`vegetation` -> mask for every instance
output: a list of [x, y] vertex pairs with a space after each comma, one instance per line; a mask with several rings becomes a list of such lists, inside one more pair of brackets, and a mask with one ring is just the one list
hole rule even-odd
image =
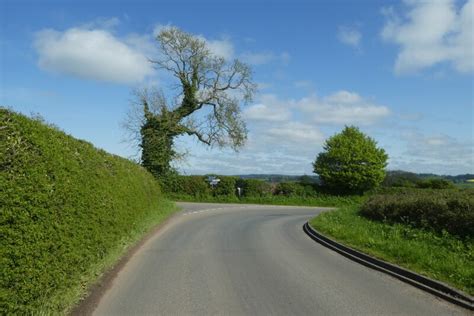
[[311, 220], [310, 224], [319, 231], [349, 246], [384, 260], [389, 261], [435, 279], [440, 280], [467, 292], [472, 295], [474, 294], [474, 244], [474, 239], [461, 239], [446, 232], [439, 233], [428, 230], [416, 228], [403, 224], [392, 224], [370, 220], [360, 215], [357, 206], [351, 206], [324, 213]]
[[[178, 94], [166, 99], [162, 92], [145, 90], [138, 93], [138, 104], [141, 108], [135, 109], [128, 118], [132, 121], [125, 125], [132, 131], [142, 150], [142, 165], [158, 178], [167, 177], [171, 170], [170, 162], [179, 156], [173, 147], [175, 137], [182, 135], [195, 136], [200, 142], [210, 146], [229, 146], [235, 149], [243, 145], [247, 136], [247, 129], [240, 113], [240, 101], [246, 102], [250, 101], [257, 86], [252, 81], [251, 69], [245, 64], [237, 60], [230, 62], [215, 54], [210, 50], [206, 41], [198, 36], [194, 36], [175, 27], [164, 27], [157, 36], [160, 52], [159, 59], [150, 61], [158, 68], [168, 73], [176, 79], [179, 89]], [[195, 116], [196, 111], [201, 114]]]
[[438, 232], [446, 231], [452, 234], [464, 237], [474, 238], [474, 190], [420, 190], [412, 189], [393, 194], [377, 194], [370, 197], [368, 199], [361, 208], [361, 214], [371, 219], [393, 223], [397, 222], [406, 224], [411, 226], [434, 230]]
[[165, 200], [155, 179], [143, 168], [132, 162], [97, 149], [87, 142], [75, 139], [43, 123], [0, 108], [0, 233], [2, 246], [0, 250], [0, 314], [50, 314], [65, 313], [85, 292], [104, 270], [111, 266], [124, 252], [130, 246], [154, 225], [166, 218], [174, 209], [173, 204]]
[[[355, 195], [335, 195], [327, 193], [320, 187], [316, 184], [312, 184], [296, 182], [283, 182], [273, 186], [263, 181], [254, 179], [240, 179], [235, 177], [221, 176], [216, 176], [221, 180], [214, 189], [208, 184], [206, 176], [175, 176], [168, 179], [164, 187], [168, 196], [172, 199], [181, 201], [235, 203], [245, 203], [287, 205], [314, 206], [329, 206], [352, 205], [359, 203], [365, 199], [365, 196]], [[241, 187], [241, 196], [239, 199], [237, 188]]]
[[391, 171], [386, 173], [387, 174], [382, 184], [383, 186], [388, 187], [396, 187], [417, 188], [440, 189], [444, 189], [455, 188], [453, 180], [455, 177], [443, 177], [432, 175], [421, 175], [413, 173], [400, 171]]
[[384, 180], [386, 167], [388, 156], [382, 148], [377, 148], [375, 141], [361, 132], [357, 127], [351, 126], [346, 126], [342, 132], [331, 137], [327, 140], [324, 146], [324, 151], [319, 154], [313, 165], [315, 173], [319, 175], [323, 185], [335, 191], [340, 190], [347, 192], [361, 193], [376, 187]]

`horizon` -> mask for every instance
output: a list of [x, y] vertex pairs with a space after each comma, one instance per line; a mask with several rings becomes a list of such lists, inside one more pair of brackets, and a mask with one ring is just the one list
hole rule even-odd
[[237, 154], [230, 149], [207, 148], [188, 136], [177, 139], [177, 150], [191, 153], [176, 167], [181, 174], [247, 175], [252, 174], [313, 175], [311, 164], [321, 150], [325, 140], [347, 125], [356, 125], [390, 155], [387, 170], [450, 175], [474, 174], [474, 46], [473, 39], [474, 1], [446, 1], [437, 2], [403, 1], [353, 3], [339, 2], [277, 1], [271, 6], [265, 2], [224, 2], [206, 1], [198, 4], [184, 1], [167, 2], [156, 5], [148, 1], [127, 2], [111, 7], [107, 1], [96, 1], [92, 10], [89, 3], [2, 1], [0, 5], [3, 23], [0, 44], [1, 59], [0, 104], [23, 114], [39, 113], [47, 121], [74, 137], [90, 142], [96, 147], [126, 158], [137, 157], [137, 151], [124, 141], [125, 133], [120, 127], [130, 106], [131, 92], [136, 87], [155, 86], [170, 94], [172, 81], [166, 74], [153, 70], [146, 58], [157, 54], [157, 45], [153, 38], [161, 28], [172, 25], [203, 38], [215, 54], [231, 59], [237, 58], [251, 65], [260, 90], [251, 103], [241, 108], [249, 129], [248, 142]]

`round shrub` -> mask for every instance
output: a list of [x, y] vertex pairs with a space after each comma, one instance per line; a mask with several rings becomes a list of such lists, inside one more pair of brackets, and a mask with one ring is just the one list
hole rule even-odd
[[331, 137], [327, 140], [324, 146], [324, 151], [319, 154], [313, 164], [315, 173], [319, 175], [323, 185], [330, 188], [335, 191], [341, 191], [361, 193], [376, 187], [382, 182], [385, 177], [385, 169], [388, 157], [383, 148], [378, 148], [375, 141], [360, 131], [357, 127], [351, 126], [346, 126], [342, 132]]

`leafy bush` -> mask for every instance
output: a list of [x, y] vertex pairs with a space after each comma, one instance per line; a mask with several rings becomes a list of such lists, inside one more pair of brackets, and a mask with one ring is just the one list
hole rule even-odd
[[238, 179], [236, 182], [236, 186], [242, 188], [242, 197], [263, 197], [268, 196], [272, 194], [272, 186], [268, 183], [261, 180], [255, 179]]
[[276, 185], [274, 192], [275, 195], [281, 195], [289, 197], [292, 196], [303, 196], [305, 195], [305, 191], [308, 191], [304, 188], [307, 187], [303, 185], [298, 182], [281, 182]]
[[420, 179], [418, 175], [414, 173], [402, 171], [387, 171], [386, 175], [382, 184], [383, 186], [388, 187], [412, 187], [412, 188], [416, 187], [418, 182]]
[[0, 222], [0, 314], [51, 314], [64, 313], [101, 271], [97, 267], [111, 259], [111, 255], [121, 252], [135, 236], [172, 212], [172, 204], [164, 200], [157, 182], [145, 169], [130, 161], [94, 148], [90, 143], [78, 140], [42, 123], [4, 109], [0, 108], [0, 199], [1, 203]]
[[164, 188], [167, 192], [174, 193], [183, 194], [195, 197], [203, 197], [211, 195], [211, 189], [209, 184], [204, 176], [188, 176], [177, 175], [170, 177], [164, 181]]
[[440, 231], [445, 230], [450, 233], [465, 237], [474, 237], [474, 190], [407, 190], [394, 194], [377, 194], [370, 197], [363, 205], [361, 209], [361, 214], [372, 219], [382, 221], [406, 223], [415, 227], [420, 227]]
[[236, 179], [235, 177], [223, 176], [219, 176], [220, 181], [215, 187], [213, 190], [213, 195], [216, 196], [236, 196]]
[[339, 190], [347, 192], [361, 193], [376, 187], [382, 182], [385, 177], [385, 169], [388, 156], [382, 148], [378, 148], [375, 141], [363, 133], [356, 127], [350, 126], [346, 126], [342, 132], [331, 137], [327, 140], [324, 146], [325, 151], [320, 153], [313, 164], [315, 173], [319, 175], [323, 185], [333, 189], [335, 192]]
[[454, 183], [448, 180], [439, 178], [432, 178], [430, 179], [420, 180], [416, 183], [416, 187], [420, 188], [439, 189], [451, 189], [455, 188], [455, 187]]

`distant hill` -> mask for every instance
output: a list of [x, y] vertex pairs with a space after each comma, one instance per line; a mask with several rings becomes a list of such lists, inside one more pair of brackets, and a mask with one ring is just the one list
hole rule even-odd
[[[418, 180], [430, 178], [437, 178], [446, 179], [451, 181], [455, 183], [464, 183], [468, 181], [466, 180], [474, 179], [474, 174], [462, 174], [453, 176], [451, 175], [440, 175], [429, 173], [416, 173], [400, 170], [388, 170], [387, 173], [387, 178], [397, 178], [402, 177], [407, 179]], [[274, 183], [278, 182], [293, 181], [302, 181], [307, 182], [318, 183], [320, 178], [316, 175], [295, 175], [273, 174], [244, 174], [242, 175], [234, 175], [244, 179], [259, 179], [265, 181]]]
[[257, 179], [262, 180], [273, 183], [280, 182], [302, 181], [303, 182], [315, 183], [319, 182], [319, 177], [315, 175], [292, 175], [272, 174], [249, 174], [245, 175], [235, 175], [243, 179]]

